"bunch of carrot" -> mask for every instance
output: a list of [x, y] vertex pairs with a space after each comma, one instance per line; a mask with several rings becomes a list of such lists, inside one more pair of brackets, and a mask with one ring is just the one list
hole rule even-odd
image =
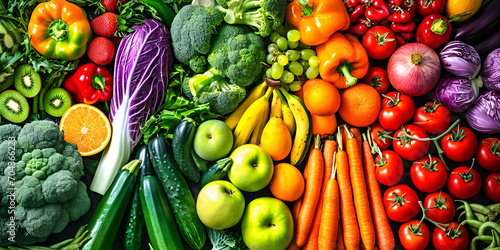
[[304, 170], [304, 176], [306, 185], [304, 195], [295, 202], [292, 212], [295, 220], [296, 231], [294, 240], [288, 249], [336, 249], [362, 249], [373, 250], [376, 242], [380, 250], [394, 249], [395, 245], [394, 237], [383, 204], [380, 188], [375, 176], [375, 166], [369, 142], [363, 139], [359, 129], [354, 127], [349, 128], [345, 127], [338, 127], [337, 141], [328, 138], [324, 143], [321, 153], [321, 141], [319, 135], [315, 138], [315, 145], [310, 151], [308, 161]]

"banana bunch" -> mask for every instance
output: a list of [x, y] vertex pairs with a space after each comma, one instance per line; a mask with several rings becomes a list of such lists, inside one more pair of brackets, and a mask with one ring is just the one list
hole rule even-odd
[[233, 131], [234, 142], [233, 145], [233, 150], [242, 145], [248, 143], [259, 145], [262, 132], [270, 117], [277, 117], [282, 118], [292, 137], [294, 136], [292, 148], [290, 154], [290, 163], [297, 166], [304, 158], [308, 151], [312, 136], [312, 122], [310, 113], [306, 108], [302, 100], [297, 96], [288, 93], [285, 89], [281, 88], [277, 89], [269, 88], [264, 81], [253, 89], [234, 112], [224, 121]]

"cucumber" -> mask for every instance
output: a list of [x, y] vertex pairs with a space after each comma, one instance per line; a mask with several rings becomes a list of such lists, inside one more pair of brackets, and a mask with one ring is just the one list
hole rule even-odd
[[132, 160], [119, 171], [113, 182], [99, 203], [99, 204], [88, 224], [87, 229], [91, 238], [81, 249], [90, 250], [96, 249], [103, 250], [111, 249], [112, 247], [121, 222], [125, 213], [126, 208], [132, 194], [136, 180], [136, 176], [139, 170], [140, 160]]
[[153, 249], [184, 249], [184, 247], [173, 215], [165, 193], [163, 190], [157, 177], [153, 175], [153, 169], [149, 160], [149, 154], [146, 146], [142, 146], [138, 149], [137, 158], [142, 160], [142, 171], [140, 193], [140, 199], [141, 203], [147, 230]]
[[160, 0], [141, 0], [143, 4], [147, 5], [151, 7], [157, 11], [156, 15], [161, 18], [161, 20], [169, 29], [171, 25], [175, 14], [171, 8], [162, 1]]
[[206, 171], [207, 169], [207, 161], [198, 156], [193, 148], [191, 148], [191, 154], [196, 165], [196, 166], [200, 172]]
[[149, 143], [149, 151], [152, 164], [155, 171], [162, 184], [172, 208], [175, 219], [182, 236], [191, 247], [195, 249], [200, 249], [204, 246], [207, 237], [204, 225], [201, 222], [197, 214], [194, 199], [186, 182], [174, 159], [170, 145], [163, 137], [155, 137]]
[[186, 177], [191, 181], [195, 183], [199, 181], [200, 177], [200, 173], [198, 169], [191, 153], [192, 149], [195, 132], [195, 125], [192, 120], [184, 119], [177, 125], [173, 133], [172, 144], [174, 158], [179, 168]]
[[227, 171], [229, 170], [233, 163], [232, 159], [228, 157], [229, 158], [224, 158], [217, 161], [216, 163], [203, 173], [200, 182], [200, 186], [203, 187], [209, 183], [213, 181], [219, 180], [223, 179], [226, 175]]

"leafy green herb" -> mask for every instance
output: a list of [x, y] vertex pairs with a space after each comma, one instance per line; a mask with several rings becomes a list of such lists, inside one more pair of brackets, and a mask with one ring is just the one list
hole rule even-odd
[[0, 83], [4, 81], [6, 77], [11, 76], [14, 72], [14, 68], [12, 67], [22, 56], [22, 54], [18, 51], [13, 55], [11, 56], [6, 53], [8, 52], [3, 52], [0, 56]]
[[191, 4], [192, 1], [190, 0], [162, 0], [162, 2], [163, 2], [172, 8], [172, 10], [176, 13], [178, 13], [181, 8], [186, 5]]

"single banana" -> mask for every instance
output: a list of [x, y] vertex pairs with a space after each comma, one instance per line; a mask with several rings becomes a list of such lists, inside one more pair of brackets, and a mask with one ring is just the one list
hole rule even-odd
[[272, 92], [272, 88], [269, 88], [264, 95], [251, 104], [242, 116], [235, 129], [233, 132], [234, 137], [234, 141], [232, 150], [246, 143], [249, 139], [258, 122], [269, 109], [269, 99]]
[[231, 130], [234, 130], [238, 123], [240, 119], [251, 104], [255, 102], [258, 98], [262, 97], [265, 93], [267, 88], [267, 85], [265, 81], [264, 82], [260, 84], [253, 88], [244, 100], [240, 103], [238, 107], [231, 115], [226, 118], [225, 123], [229, 126]]
[[259, 120], [256, 126], [251, 135], [250, 139], [248, 143], [258, 145], [260, 144], [261, 136], [265, 126], [267, 123], [269, 119], [269, 115], [270, 111], [268, 108], [267, 111], [264, 112], [264, 114]]
[[280, 91], [276, 89], [273, 89], [273, 96], [271, 101], [271, 105], [269, 118], [276, 117], [283, 118], [282, 115], [282, 107], [281, 100], [277, 93]]
[[281, 106], [282, 118], [289, 131], [291, 136], [293, 137], [295, 130], [295, 122], [294, 117], [285, 97], [281, 93], [279, 90], [276, 90], [276, 94], [277, 93], [279, 97], [281, 102]]
[[312, 136], [312, 122], [311, 115], [300, 98], [292, 94], [289, 94], [284, 88], [280, 88], [281, 92], [285, 97], [292, 113], [295, 121], [296, 130], [292, 148], [290, 154], [290, 163], [295, 166], [301, 163], [308, 151]]

